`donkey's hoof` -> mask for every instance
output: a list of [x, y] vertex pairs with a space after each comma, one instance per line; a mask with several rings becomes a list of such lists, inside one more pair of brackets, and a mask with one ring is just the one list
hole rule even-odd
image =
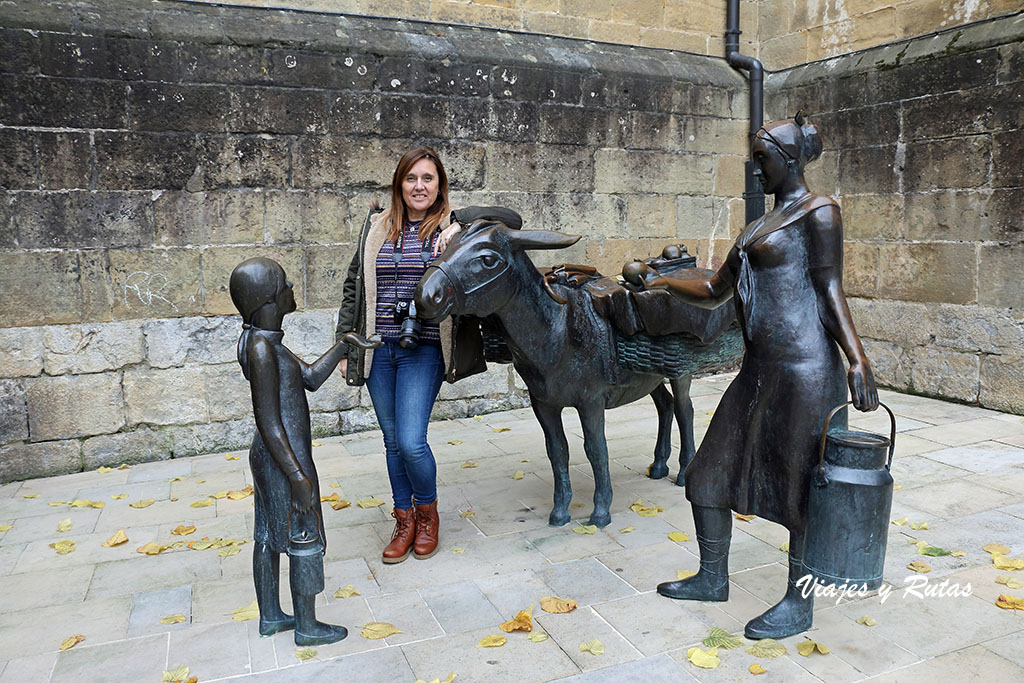
[[680, 471], [675, 480], [675, 484], [680, 487], [685, 486], [685, 482], [684, 471]]
[[571, 520], [571, 516], [567, 510], [565, 511], [552, 510], [549, 516], [549, 526], [563, 526]]
[[611, 515], [607, 512], [598, 513], [596, 510], [591, 516], [588, 524], [596, 526], [599, 528], [603, 528], [609, 525], [611, 521]]
[[667, 463], [652, 463], [648, 469], [648, 476], [652, 479], [660, 479], [665, 477], [669, 474], [669, 469]]

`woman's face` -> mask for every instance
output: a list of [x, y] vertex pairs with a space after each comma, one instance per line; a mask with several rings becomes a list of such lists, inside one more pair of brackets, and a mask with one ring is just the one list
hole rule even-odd
[[751, 149], [754, 166], [753, 174], [761, 183], [766, 194], [773, 194], [788, 177], [789, 167], [782, 153], [772, 144], [759, 137], [755, 137]]
[[423, 158], [415, 162], [402, 180], [402, 195], [408, 219], [413, 221], [422, 220], [425, 216], [427, 211], [436, 201], [438, 194], [438, 176], [436, 167], [433, 161], [427, 158]]

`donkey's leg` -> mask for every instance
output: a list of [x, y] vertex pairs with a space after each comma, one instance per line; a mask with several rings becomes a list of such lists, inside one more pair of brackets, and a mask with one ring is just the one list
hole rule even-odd
[[554, 478], [554, 503], [549, 518], [549, 525], [560, 526], [570, 522], [569, 506], [572, 496], [568, 465], [569, 461], [569, 449], [561, 417], [562, 408], [539, 403], [531, 397], [531, 406], [543, 430], [547, 454], [551, 464]]
[[689, 374], [670, 380], [674, 402], [673, 406], [678, 426], [681, 442], [679, 456], [680, 469], [675, 483], [680, 486], [685, 485], [684, 473], [687, 466], [695, 453], [695, 445], [693, 431], [693, 423], [694, 413], [692, 401], [689, 394], [692, 378]]
[[590, 518], [590, 524], [605, 528], [610, 522], [610, 506], [612, 499], [612, 490], [610, 478], [607, 446], [605, 434], [605, 420], [603, 403], [584, 407], [577, 407], [580, 416], [584, 437], [584, 449], [592, 467], [595, 482], [594, 509]]
[[654, 455], [654, 460], [648, 469], [648, 476], [653, 479], [665, 478], [669, 471], [667, 461], [671, 451], [671, 431], [673, 416], [673, 396], [663, 384], [659, 384], [651, 394], [657, 410], [658, 418], [658, 432]]

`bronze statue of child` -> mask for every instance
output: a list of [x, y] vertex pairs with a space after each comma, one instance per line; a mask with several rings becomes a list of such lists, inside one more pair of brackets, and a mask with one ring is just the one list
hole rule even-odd
[[[253, 476], [255, 505], [253, 576], [260, 614], [259, 631], [263, 637], [294, 628], [295, 645], [310, 646], [336, 642], [348, 636], [346, 628], [316, 621], [314, 599], [324, 588], [323, 559], [326, 547], [317, 474], [313, 461], [309, 410], [305, 390], [316, 391], [328, 378], [344, 354], [344, 343], [336, 344], [311, 365], [304, 362], [283, 345], [281, 325], [284, 315], [297, 310], [292, 287], [279, 263], [267, 258], [252, 258], [236, 266], [230, 277], [230, 295], [244, 322], [237, 349], [237, 358], [246, 379], [250, 382], [256, 429], [248, 458]], [[289, 554], [289, 580], [295, 614], [294, 618], [282, 611], [279, 595], [280, 553]], [[377, 345], [355, 335], [346, 335], [342, 341], [367, 348]]]

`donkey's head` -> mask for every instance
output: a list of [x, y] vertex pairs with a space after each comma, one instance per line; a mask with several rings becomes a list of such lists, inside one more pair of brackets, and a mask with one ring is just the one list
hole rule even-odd
[[513, 230], [501, 223], [481, 220], [462, 230], [437, 261], [428, 268], [417, 286], [414, 297], [419, 317], [429, 320], [438, 320], [450, 314], [484, 317], [498, 311], [514, 294], [517, 281], [522, 282], [532, 271], [536, 272], [528, 258], [517, 256], [525, 249], [556, 249], [570, 246], [581, 238], [542, 230]]

